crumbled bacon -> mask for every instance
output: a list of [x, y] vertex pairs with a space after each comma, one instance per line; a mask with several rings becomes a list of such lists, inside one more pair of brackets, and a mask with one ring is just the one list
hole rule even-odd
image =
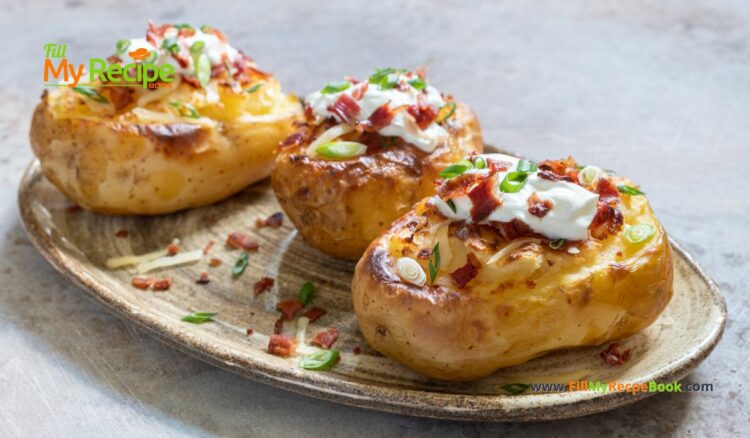
[[274, 285], [274, 279], [269, 277], [264, 277], [257, 281], [254, 285], [253, 289], [254, 291], [254, 295], [256, 296], [261, 294], [270, 288]]
[[353, 354], [357, 355], [361, 354], [361, 347], [359, 346], [355, 346], [352, 351]]
[[124, 238], [128, 236], [129, 234], [128, 230], [124, 229], [119, 229], [115, 234], [116, 237], [119, 238]]
[[598, 178], [596, 187], [595, 191], [599, 196], [599, 201], [609, 204], [612, 204], [618, 201], [620, 197], [619, 192], [616, 187], [609, 179], [605, 178]]
[[293, 300], [288, 300], [277, 303], [276, 309], [282, 313], [283, 319], [288, 321], [293, 319], [294, 315], [303, 307], [303, 303], [297, 299], [291, 299]]
[[171, 243], [173, 244], [168, 245], [167, 250], [167, 254], [168, 256], [172, 256], [176, 255], [179, 251], [179, 247], [177, 244]]
[[203, 254], [206, 255], [209, 253], [214, 244], [214, 242], [215, 241], [211, 240], [205, 246], [203, 250]]
[[211, 28], [211, 31], [221, 42], [226, 43], [228, 40], [225, 34], [221, 31], [215, 28]]
[[600, 356], [605, 363], [612, 366], [621, 366], [630, 359], [631, 350], [629, 349], [622, 351], [618, 343], [613, 343], [609, 345], [608, 349], [600, 353]]
[[283, 357], [288, 357], [295, 353], [296, 345], [296, 340], [288, 336], [283, 335], [279, 334], [270, 335], [268, 347], [268, 352], [275, 355]]
[[477, 223], [487, 218], [494, 209], [502, 204], [502, 200], [494, 196], [495, 178], [487, 178], [475, 186], [468, 194], [469, 197], [472, 202], [471, 215], [473, 221]]
[[391, 123], [393, 118], [394, 114], [391, 110], [388, 103], [385, 103], [377, 108], [370, 116], [367, 121], [366, 126], [368, 130], [374, 131], [378, 131], [386, 126]]
[[133, 89], [124, 87], [111, 87], [107, 90], [109, 99], [113, 104], [115, 110], [120, 110], [128, 106], [132, 101]]
[[256, 220], [256, 227], [261, 228], [263, 227], [278, 228], [282, 225], [283, 221], [283, 217], [284, 217], [282, 212], [277, 212], [264, 219], [258, 218]]
[[431, 251], [430, 249], [424, 248], [417, 253], [417, 258], [422, 259], [427, 259], [430, 257]]
[[539, 171], [537, 175], [541, 178], [556, 181], [565, 181], [577, 183], [578, 181], [578, 170], [576, 162], [572, 157], [567, 157], [569, 158], [557, 160], [546, 160], [538, 163], [537, 167]]
[[514, 219], [509, 222], [492, 222], [492, 227], [498, 231], [505, 241], [510, 241], [532, 234], [532, 231], [530, 227], [522, 221], [518, 219]]
[[284, 319], [280, 317], [275, 321], [274, 326], [273, 333], [276, 334], [281, 334], [282, 332], [283, 327]]
[[208, 273], [204, 271], [203, 273], [202, 271], [198, 280], [196, 280], [197, 285], [198, 284], [208, 284], [209, 282]]
[[364, 96], [368, 89], [369, 83], [370, 82], [364, 82], [363, 84], [355, 87], [352, 92], [352, 98], [356, 100], [361, 100]]
[[280, 149], [281, 148], [291, 147], [301, 145], [306, 139], [306, 135], [302, 132], [297, 132], [290, 135], [283, 140], [279, 145]]
[[69, 214], [74, 214], [78, 213], [82, 211], [82, 209], [79, 205], [75, 204], [67, 207], [65, 211]]
[[341, 122], [346, 123], [350, 123], [353, 118], [360, 112], [360, 106], [348, 94], [341, 94], [337, 100], [331, 105], [327, 109], [338, 117]]
[[536, 192], [532, 192], [531, 196], [527, 199], [528, 209], [529, 213], [540, 218], [544, 217], [552, 208], [554, 204], [552, 200], [542, 200]]
[[154, 280], [150, 277], [146, 276], [136, 276], [132, 278], [131, 282], [132, 286], [133, 286], [139, 289], [144, 290], [148, 289], [151, 285], [153, 281]]
[[245, 234], [240, 232], [232, 232], [227, 236], [226, 244], [232, 248], [243, 249], [250, 251], [255, 251], [259, 249], [259, 243], [253, 240]]
[[339, 332], [335, 327], [331, 327], [326, 330], [319, 333], [312, 339], [311, 343], [325, 349], [330, 349], [331, 347], [339, 337]]
[[492, 159], [486, 156], [485, 160], [487, 167], [490, 170], [490, 174], [492, 174], [500, 172], [504, 172], [510, 169], [513, 165], [513, 163], [507, 161], [501, 160]]
[[559, 175], [555, 173], [550, 170], [540, 170], [536, 173], [540, 178], [555, 182], [563, 181], [570, 182], [574, 182], [571, 178], [565, 175]]
[[220, 259], [216, 258], [211, 258], [209, 264], [212, 267], [217, 267], [221, 265], [222, 263], [222, 261]]
[[471, 252], [468, 255], [466, 264], [462, 267], [454, 271], [450, 275], [455, 285], [459, 288], [465, 287], [471, 280], [477, 276], [479, 267], [481, 267], [481, 264]]
[[172, 284], [172, 278], [170, 277], [169, 277], [153, 281], [151, 286], [154, 291], [164, 291], [169, 290]]
[[313, 306], [304, 313], [303, 316], [307, 317], [309, 320], [309, 322], [313, 322], [317, 320], [323, 316], [327, 313], [327, 311], [321, 307]]
[[610, 234], [614, 234], [618, 232], [624, 223], [624, 219], [622, 214], [616, 206], [619, 200], [619, 193], [613, 183], [609, 180], [605, 178], [599, 178], [595, 191], [599, 195], [599, 199], [597, 203], [597, 211], [590, 226], [592, 236], [597, 239], [604, 239]]
[[307, 121], [311, 121], [314, 120], [315, 116], [314, 111], [311, 106], [305, 104], [304, 109], [304, 114]]
[[247, 336], [251, 336], [254, 332], [254, 329], [252, 328], [247, 328], [246, 330], [246, 334]]
[[418, 98], [418, 105], [411, 105], [407, 108], [407, 112], [414, 117], [417, 125], [421, 130], [425, 130], [431, 123], [437, 119], [438, 113], [436, 109], [430, 104], [425, 102], [420, 98]]

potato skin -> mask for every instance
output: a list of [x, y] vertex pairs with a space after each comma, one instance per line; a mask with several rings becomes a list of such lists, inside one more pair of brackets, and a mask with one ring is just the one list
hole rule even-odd
[[449, 143], [428, 154], [412, 146], [386, 148], [376, 153], [340, 161], [311, 158], [304, 153], [308, 143], [280, 149], [272, 175], [272, 183], [277, 199], [306, 242], [312, 246], [334, 257], [355, 260], [359, 258], [369, 243], [376, 237], [394, 220], [406, 212], [419, 200], [433, 192], [435, 180], [442, 169], [473, 152], [482, 153], [483, 143], [477, 118], [469, 107], [459, 103], [456, 110], [457, 132], [453, 133]]
[[[149, 215], [166, 213], [216, 202], [269, 175], [273, 163], [276, 144], [291, 132], [295, 121], [302, 117], [301, 106], [296, 98], [290, 95], [277, 116], [258, 120], [237, 118], [233, 120], [224, 120], [212, 126], [183, 123], [143, 123], [130, 119], [106, 117], [79, 117], [71, 105], [71, 96], [58, 96], [51, 102], [51, 93], [45, 92], [33, 115], [30, 132], [31, 145], [47, 178], [67, 196], [84, 208], [100, 213], [135, 215]], [[73, 94], [66, 88], [52, 92]]]
[[[446, 272], [441, 271], [434, 286], [418, 287], [401, 281], [395, 270], [395, 261], [404, 252], [414, 257], [413, 250], [432, 247], [438, 218], [430, 217], [422, 237], [419, 230], [414, 236], [415, 247], [401, 240], [428, 209], [424, 200], [399, 220], [370, 245], [356, 267], [352, 285], [353, 302], [361, 332], [371, 347], [415, 370], [437, 379], [464, 381], [489, 375], [499, 368], [522, 363], [551, 351], [571, 347], [595, 345], [632, 335], [651, 324], [662, 311], [672, 296], [673, 263], [668, 238], [644, 197], [626, 197], [623, 202], [626, 225], [644, 222], [653, 224], [658, 231], [648, 242], [638, 245], [629, 244], [620, 232], [601, 241], [590, 241], [580, 246], [581, 254], [574, 255], [550, 249], [548, 245], [531, 243], [503, 258], [495, 269], [487, 269], [484, 264], [490, 253], [473, 250], [457, 239], [450, 239], [450, 261], [442, 260], [445, 271], [450, 272], [464, 264], [468, 253], [474, 254], [484, 263], [479, 276], [460, 291], [455, 288]], [[427, 273], [427, 260], [416, 257]]]

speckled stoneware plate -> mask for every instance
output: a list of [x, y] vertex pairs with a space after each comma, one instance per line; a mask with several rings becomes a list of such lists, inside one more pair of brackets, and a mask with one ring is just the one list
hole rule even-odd
[[[631, 382], [670, 382], [684, 377], [708, 355], [721, 337], [726, 317], [725, 304], [717, 288], [680, 246], [674, 243], [675, 267], [674, 297], [659, 319], [646, 330], [621, 342], [622, 347], [632, 349], [632, 358], [620, 368], [603, 364], [599, 355], [607, 346], [580, 348], [550, 354], [522, 365], [506, 368], [483, 380], [458, 384], [434, 381], [413, 372], [367, 348], [357, 328], [350, 297], [350, 284], [354, 264], [330, 258], [307, 246], [288, 221], [279, 229], [255, 229], [254, 220], [280, 210], [268, 182], [260, 183], [217, 205], [158, 217], [113, 217], [71, 210], [71, 203], [44, 178], [37, 161], [29, 166], [20, 187], [19, 199], [22, 221], [34, 244], [55, 268], [120, 317], [136, 323], [170, 345], [203, 360], [267, 384], [315, 397], [361, 407], [410, 415], [467, 420], [510, 421], [535, 421], [580, 416], [612, 409], [648, 396], [643, 393], [555, 392], [509, 395], [500, 387], [509, 383], [556, 383], [580, 380]], [[341, 363], [329, 372], [306, 371], [297, 366], [297, 359], [284, 359], [266, 353], [267, 341], [279, 313], [274, 308], [278, 301], [296, 297], [301, 284], [310, 280], [319, 287], [313, 303], [329, 312], [311, 325], [308, 336], [334, 325], [342, 333], [335, 346], [342, 352]], [[146, 292], [130, 286], [133, 270], [108, 270], [104, 263], [111, 256], [147, 253], [167, 246], [173, 238], [181, 239], [183, 249], [201, 249], [211, 240], [217, 242], [208, 256], [222, 259], [223, 265], [211, 269], [206, 261], [154, 274], [173, 277], [174, 283], [168, 292]], [[249, 267], [241, 277], [233, 279], [230, 271], [239, 253], [223, 248], [226, 235], [233, 231], [245, 231], [261, 243], [260, 251], [251, 254]], [[219, 312], [215, 322], [198, 325], [181, 322], [181, 317], [195, 311]], [[276, 279], [275, 287], [255, 298], [252, 284], [265, 275]], [[202, 285], [194, 283], [202, 271], [209, 271], [210, 284]], [[293, 335], [295, 323], [287, 323], [283, 332]], [[126, 238], [115, 237], [117, 230], [129, 230]], [[252, 327], [256, 333], [248, 337], [245, 329]], [[361, 353], [353, 354], [354, 347], [361, 347]]]

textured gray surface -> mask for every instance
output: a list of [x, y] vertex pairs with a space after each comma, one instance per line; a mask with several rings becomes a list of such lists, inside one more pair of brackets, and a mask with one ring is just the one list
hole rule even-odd
[[[267, 2], [228, 6], [157, 1], [134, 5], [119, 1], [13, 1], [3, 3], [0, 18], [0, 57], [4, 62], [0, 100], [0, 286], [0, 430], [3, 435], [269, 435], [383, 435], [387, 436], [573, 434], [726, 436], [748, 434], [747, 360], [750, 300], [746, 286], [750, 280], [750, 257], [744, 245], [750, 202], [744, 177], [750, 154], [750, 3], [744, 0], [633, 2], [568, 1], [508, 2], [470, 5], [452, 1], [410, 2], [407, 6], [385, 1], [360, 4], [344, 1]], [[114, 39], [143, 33], [148, 16], [157, 21], [188, 21], [219, 26], [264, 68], [276, 72], [286, 88], [302, 94], [347, 72], [361, 77], [378, 65], [429, 66], [432, 82], [473, 106], [479, 114], [488, 141], [543, 159], [573, 152], [580, 160], [614, 168], [642, 184], [670, 233], [689, 248], [722, 288], [728, 304], [729, 320], [724, 338], [712, 355], [686, 380], [716, 385], [713, 392], [656, 396], [632, 406], [599, 415], [560, 422], [523, 425], [453, 423], [370, 412], [313, 400], [257, 384], [201, 363], [160, 344], [146, 334], [110, 316], [63, 279], [34, 251], [19, 224], [14, 194], [23, 169], [31, 157], [27, 137], [30, 114], [41, 91], [42, 44], [57, 41], [69, 43], [69, 56], [81, 63], [87, 57], [110, 52]]]

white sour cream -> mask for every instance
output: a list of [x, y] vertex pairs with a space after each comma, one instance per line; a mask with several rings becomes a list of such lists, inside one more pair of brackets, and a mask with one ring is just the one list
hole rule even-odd
[[[396, 88], [382, 89], [376, 84], [362, 82], [339, 92], [327, 94], [317, 91], [308, 96], [305, 101], [316, 116], [322, 119], [333, 117], [340, 122], [344, 122], [328, 109], [342, 94], [346, 94], [353, 98], [360, 107], [360, 111], [353, 119], [359, 122], [366, 121], [377, 108], [387, 103], [391, 109], [403, 106], [418, 105], [417, 96], [421, 94], [424, 102], [430, 104], [437, 110], [446, 104], [440, 92], [429, 84], [421, 91], [407, 84], [403, 91]], [[399, 111], [394, 116], [390, 123], [378, 131], [381, 135], [399, 137], [407, 142], [428, 153], [432, 152], [441, 144], [448, 140], [448, 132], [436, 122], [432, 122], [426, 129], [422, 130], [418, 127], [413, 117], [406, 111]], [[366, 85], [367, 89], [361, 99], [354, 99], [352, 95]], [[410, 74], [400, 74], [397, 80], [405, 82], [417, 76]]]
[[[513, 164], [507, 171], [496, 173], [497, 183], [494, 187], [494, 196], [502, 200], [502, 204], [494, 209], [482, 223], [487, 223], [491, 221], [506, 222], [517, 219], [525, 223], [534, 231], [551, 239], [584, 240], [588, 238], [588, 229], [596, 213], [599, 195], [589, 191], [579, 185], [563, 181], [550, 181], [539, 177], [536, 172], [530, 173], [524, 187], [516, 193], [504, 193], [500, 191], [499, 184], [508, 172], [516, 171], [518, 158], [500, 154], [484, 154], [483, 157], [495, 160], [509, 162]], [[471, 216], [472, 202], [466, 194], [452, 199], [456, 209], [456, 213], [438, 196], [433, 196], [429, 202], [437, 207], [441, 214], [453, 220], [472, 222]], [[543, 200], [551, 200], [554, 206], [541, 218], [529, 213], [527, 199], [535, 192]], [[469, 172], [488, 174], [489, 170], [470, 170]]]

